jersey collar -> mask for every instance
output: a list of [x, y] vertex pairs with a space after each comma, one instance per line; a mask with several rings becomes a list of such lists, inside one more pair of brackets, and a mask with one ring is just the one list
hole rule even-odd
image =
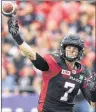
[[70, 64], [66, 62], [66, 64], [68, 68], [72, 73], [72, 74], [76, 74], [82, 72], [83, 70], [83, 68], [81, 64], [77, 62], [75, 62], [75, 64], [78, 68], [79, 69], [74, 69], [69, 65]]

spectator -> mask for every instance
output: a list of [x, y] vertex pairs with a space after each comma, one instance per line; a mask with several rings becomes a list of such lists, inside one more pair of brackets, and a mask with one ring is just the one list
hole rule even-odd
[[16, 73], [15, 75], [16, 71], [14, 67], [13, 63], [8, 63], [7, 68], [7, 72], [3, 67], [2, 71], [3, 69], [2, 76], [2, 89], [4, 90], [5, 89], [9, 89], [10, 92], [14, 92], [14, 91], [16, 87]]
[[21, 92], [33, 92], [32, 87], [32, 85], [35, 73], [34, 75], [34, 70], [33, 72], [31, 66], [25, 65], [24, 65], [20, 73], [21, 76], [19, 77], [18, 84], [19, 88]]

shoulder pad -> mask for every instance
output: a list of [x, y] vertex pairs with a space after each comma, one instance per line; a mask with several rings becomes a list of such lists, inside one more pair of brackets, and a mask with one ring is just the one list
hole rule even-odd
[[59, 53], [55, 53], [51, 54], [53, 57], [57, 62], [57, 63], [60, 62], [60, 57]]

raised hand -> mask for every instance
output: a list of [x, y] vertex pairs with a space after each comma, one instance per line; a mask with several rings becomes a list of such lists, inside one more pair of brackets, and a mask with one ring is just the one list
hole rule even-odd
[[19, 29], [18, 22], [14, 17], [10, 17], [12, 18], [9, 18], [8, 23], [8, 29], [10, 34], [14, 37], [19, 33]]

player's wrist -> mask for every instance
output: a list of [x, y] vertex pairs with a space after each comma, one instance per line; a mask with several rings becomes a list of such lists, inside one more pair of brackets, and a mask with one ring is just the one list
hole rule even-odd
[[13, 36], [12, 36], [18, 45], [21, 45], [24, 41], [20, 35], [19, 32], [17, 35]]

